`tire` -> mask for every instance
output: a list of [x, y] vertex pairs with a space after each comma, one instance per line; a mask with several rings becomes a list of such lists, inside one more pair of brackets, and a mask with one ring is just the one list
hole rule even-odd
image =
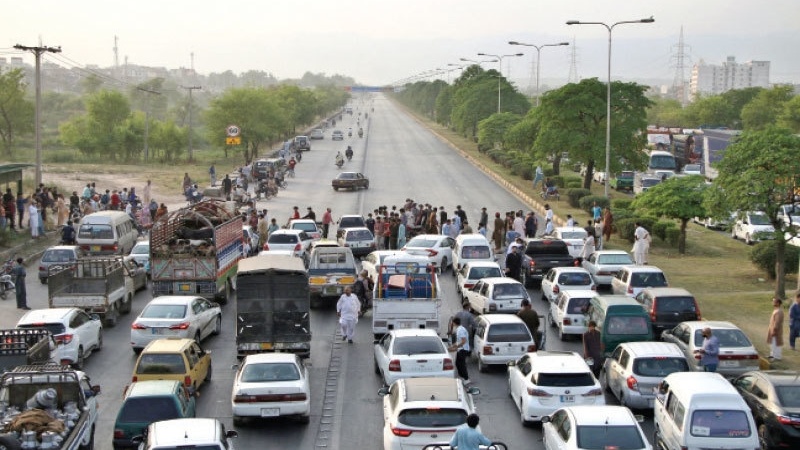
[[375, 374], [380, 376], [381, 374], [381, 372], [376, 360], [373, 357], [374, 366], [374, 370]]
[[127, 297], [126, 295], [126, 301], [122, 302], [120, 306], [120, 313], [125, 314], [126, 314], [130, 313], [132, 304], [132, 296], [128, 295]]
[[40, 283], [43, 284], [47, 284], [47, 278], [40, 278]]
[[301, 415], [296, 417], [296, 421], [301, 424], [303, 424], [305, 425], [310, 423], [310, 416], [308, 415]]
[[771, 447], [769, 439], [769, 433], [766, 425], [762, 423], [758, 425], [757, 430], [759, 442], [762, 450], [767, 450]]
[[543, 292], [541, 297], [542, 301], [546, 302], [550, 301], [549, 300], [545, 294]]
[[[441, 262], [440, 273], [442, 274], [446, 273], [448, 266], [448, 261], [446, 257], [443, 257]], [[454, 270], [453, 273], [454, 274], [455, 274]]]
[[112, 306], [112, 309], [106, 313], [103, 319], [103, 323], [104, 327], [108, 327], [110, 328], [114, 327], [117, 323], [118, 317], [118, 312], [116, 308]]
[[653, 435], [653, 441], [652, 445], [654, 450], [662, 450], [665, 448], [664, 447], [661, 443], [661, 437], [659, 432], [658, 429], [655, 429]]
[[232, 419], [234, 427], [243, 427], [245, 423], [245, 419], [241, 416], [235, 415], [233, 415]]
[[199, 330], [195, 333], [194, 340], [198, 345], [201, 343], [201, 334]]
[[0, 450], [17, 450], [21, 449], [21, 442], [15, 438], [10, 436], [0, 436]]
[[477, 357], [477, 367], [479, 372], [484, 373], [488, 372], [489, 368], [489, 366], [481, 361], [480, 357]]
[[732, 226], [731, 231], [731, 238], [735, 240], [737, 239], [737, 237], [735, 233], [735, 230]]
[[367, 183], [364, 185], [364, 189], [367, 190], [369, 189], [369, 183]]
[[607, 376], [605, 369], [601, 369], [599, 375], [598, 380], [601, 385], [601, 387], [604, 392], [606, 391], [610, 392], [608, 385]]
[[567, 337], [568, 336], [563, 333], [563, 329], [562, 327], [558, 327], [558, 336], [561, 341], [566, 341]]
[[744, 240], [746, 245], [753, 245], [753, 241], [752, 241], [749, 233], [747, 233], [746, 235], [745, 233], [745, 238]]
[[97, 344], [94, 350], [95, 351], [99, 351], [102, 349], [103, 345], [103, 336], [101, 330], [98, 334]]
[[213, 335], [219, 335], [221, 332], [221, 317], [219, 316], [217, 316], [215, 320], [216, 321], [214, 330], [212, 332]]
[[334, 192], [335, 191], [338, 191], [338, 187], [333, 187]]
[[522, 282], [525, 288], [531, 288], [533, 287], [533, 283], [528, 274], [527, 270], [522, 270], [522, 276], [521, 274]]
[[79, 370], [83, 368], [84, 364], [85, 356], [84, 350], [82, 346], [79, 346], [77, 358], [75, 362], [72, 365], [74, 368]]
[[520, 420], [523, 427], [530, 427], [532, 426], [534, 422], [526, 419], [523, 412], [523, 407], [521, 399], [520, 401], [519, 407], [520, 415]]
[[209, 364], [209, 367], [206, 375], [204, 378], [204, 383], [208, 383], [211, 382], [212, 378], [213, 371], [213, 367]]

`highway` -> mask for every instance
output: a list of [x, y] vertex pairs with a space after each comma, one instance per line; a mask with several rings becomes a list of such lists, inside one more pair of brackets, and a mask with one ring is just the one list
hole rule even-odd
[[[433, 134], [382, 96], [355, 98], [353, 116], [344, 115], [343, 121], [326, 131], [324, 140], [312, 141], [312, 150], [304, 154], [296, 169], [296, 178], [288, 179], [289, 187], [274, 198], [257, 204], [259, 210], [266, 208], [279, 224], [285, 223], [295, 204], [302, 211], [312, 205], [319, 221], [326, 207], [332, 208], [334, 219], [343, 214], [366, 214], [381, 205], [400, 207], [406, 198], [436, 206], [445, 206], [450, 215], [461, 204], [476, 230], [481, 207], [487, 207], [491, 220], [494, 212], [532, 209], [501, 188]], [[382, 399], [377, 393], [382, 381], [373, 373], [373, 346], [369, 313], [358, 322], [355, 344], [348, 345], [335, 338], [338, 326], [333, 301], [328, 307], [312, 310], [311, 322], [313, 338], [310, 362], [313, 416], [309, 425], [303, 425], [287, 419], [253, 421], [235, 429], [240, 433], [235, 445], [237, 449], [287, 448], [382, 449]], [[150, 291], [142, 291], [136, 296], [131, 314], [123, 317], [115, 328], [104, 330], [104, 349], [88, 358], [85, 370], [103, 390], [100, 398], [101, 412], [96, 439], [98, 449], [110, 449], [114, 420], [136, 359], [129, 343], [130, 324], [151, 298]], [[488, 373], [479, 373], [474, 363], [470, 363], [470, 376], [482, 392], [475, 398], [483, 432], [492, 439], [505, 442], [510, 449], [542, 448], [540, 427], [525, 428], [520, 423], [519, 413], [509, 399], [505, 369], [501, 367]], [[236, 354], [234, 339], [234, 298], [223, 309], [223, 330], [221, 335], [207, 339], [201, 345], [212, 352], [213, 380], [201, 388], [198, 400], [198, 416], [218, 418], [232, 429], [230, 400]], [[341, 169], [362, 172], [371, 179], [369, 190], [334, 192], [329, 183], [339, 169], [333, 164], [336, 150], [344, 152], [348, 144], [353, 146], [356, 156]], [[449, 273], [442, 276], [444, 296], [440, 334], [444, 335], [447, 319], [461, 307], [455, 293], [455, 278]], [[28, 304], [34, 308], [46, 308], [46, 286], [39, 284], [35, 276], [28, 276]], [[548, 328], [547, 349], [580, 351], [579, 340], [559, 341], [552, 328]], [[538, 290], [530, 290], [534, 306], [542, 316], [546, 307]], [[345, 141], [330, 141], [332, 128], [344, 130]], [[358, 139], [356, 120], [360, 111], [366, 134]], [[652, 437], [652, 425], [649, 419], [644, 432]], [[347, 138], [347, 127], [353, 127], [353, 138]], [[364, 112], [369, 112], [369, 121], [363, 119]]]

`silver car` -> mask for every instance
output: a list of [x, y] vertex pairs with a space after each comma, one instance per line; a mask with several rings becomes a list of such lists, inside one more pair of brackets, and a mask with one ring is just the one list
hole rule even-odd
[[627, 265], [633, 265], [634, 263], [629, 253], [618, 250], [601, 250], [595, 252], [587, 259], [582, 262], [582, 267], [589, 272], [597, 285], [611, 285], [613, 276], [623, 267]]
[[726, 377], [735, 377], [749, 371], [759, 370], [760, 364], [759, 354], [746, 334], [733, 324], [729, 322], [719, 321], [689, 321], [681, 323], [672, 329], [663, 332], [662, 337], [665, 342], [671, 342], [677, 344], [689, 362], [691, 371], [704, 371], [700, 363], [700, 358], [695, 355], [695, 351], [702, 348], [704, 340], [701, 329], [708, 327], [712, 330], [712, 335], [716, 336], [719, 341], [719, 363], [716, 371]]
[[50, 274], [57, 272], [69, 266], [78, 259], [85, 256], [85, 252], [75, 245], [60, 245], [48, 248], [42, 255], [38, 268], [38, 276], [41, 283], [45, 285]]
[[193, 338], [198, 344], [204, 338], [211, 335], [218, 335], [221, 330], [221, 309], [219, 305], [201, 297], [183, 296], [162, 296], [154, 299], [147, 305], [131, 326], [130, 339], [133, 350], [138, 353], [153, 340], [164, 338]]

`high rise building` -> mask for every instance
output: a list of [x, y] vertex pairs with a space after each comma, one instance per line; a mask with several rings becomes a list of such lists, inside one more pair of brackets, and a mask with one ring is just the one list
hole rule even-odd
[[766, 88], [770, 87], [769, 78], [770, 61], [749, 61], [741, 64], [736, 62], [734, 56], [729, 56], [725, 62], [719, 65], [706, 64], [703, 60], [693, 66], [690, 84], [690, 92], [694, 98], [699, 94], [719, 94], [730, 90], [751, 87], [762, 87]]

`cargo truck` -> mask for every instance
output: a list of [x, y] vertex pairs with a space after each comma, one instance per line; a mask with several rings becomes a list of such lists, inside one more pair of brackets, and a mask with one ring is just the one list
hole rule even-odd
[[378, 274], [373, 293], [373, 333], [376, 339], [392, 330], [399, 329], [427, 329], [438, 330], [440, 322], [441, 291], [435, 268], [428, 264], [428, 258], [404, 253], [384, 258], [384, 263], [378, 267]]

